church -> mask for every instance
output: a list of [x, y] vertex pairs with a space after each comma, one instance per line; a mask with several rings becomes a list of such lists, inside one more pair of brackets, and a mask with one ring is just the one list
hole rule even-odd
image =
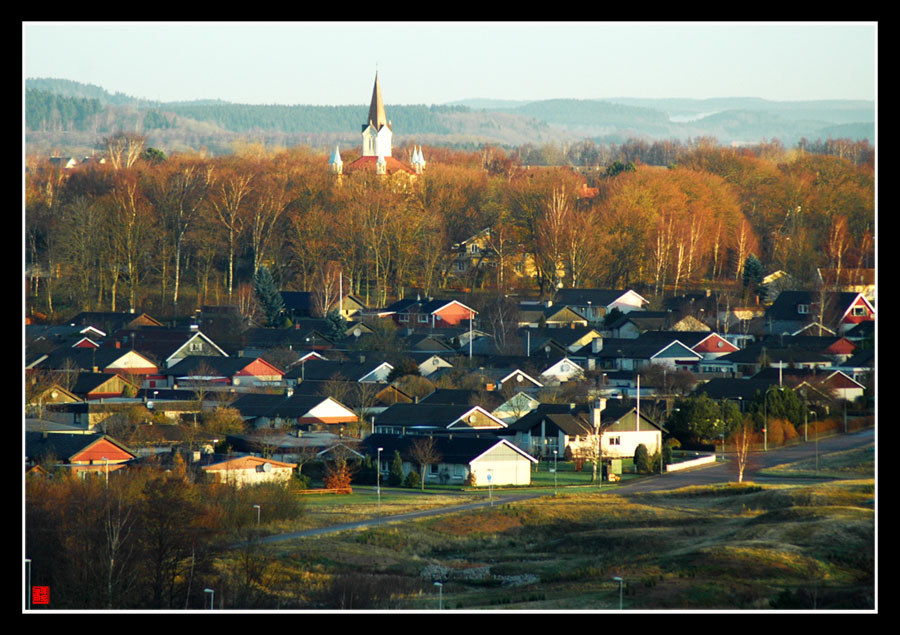
[[386, 115], [377, 71], [367, 121], [362, 126], [362, 156], [346, 166], [343, 165], [338, 147], [336, 146], [329, 161], [331, 171], [338, 177], [358, 171], [366, 171], [388, 176], [407, 175], [412, 179], [424, 171], [425, 161], [420, 148], [414, 148], [411, 167], [392, 156], [392, 126]]

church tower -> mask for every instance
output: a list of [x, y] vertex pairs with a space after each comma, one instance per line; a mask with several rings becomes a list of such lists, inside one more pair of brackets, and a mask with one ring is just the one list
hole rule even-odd
[[330, 169], [340, 180], [344, 174], [349, 175], [361, 171], [392, 178], [403, 175], [407, 183], [413, 181], [417, 175], [422, 174], [425, 163], [419, 148], [415, 154], [416, 164], [414, 169], [392, 156], [392, 126], [386, 115], [379, 77], [377, 71], [367, 120], [362, 126], [362, 155], [345, 167], [341, 161], [339, 152], [336, 146], [329, 162]]
[[376, 71], [375, 82], [368, 117], [368, 122], [362, 125], [362, 142], [363, 156], [390, 157], [392, 150], [391, 146], [392, 134], [391, 124], [386, 117], [379, 79]]

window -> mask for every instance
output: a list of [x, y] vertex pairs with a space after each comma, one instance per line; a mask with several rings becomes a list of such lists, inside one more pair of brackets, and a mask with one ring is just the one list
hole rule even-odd
[[401, 322], [408, 322], [410, 317], [406, 314], [398, 314], [398, 321]]
[[858, 305], [853, 307], [851, 312], [852, 316], [857, 317], [863, 317], [867, 315], [865, 306]]
[[428, 321], [428, 315], [426, 314], [419, 314], [418, 317], [418, 322], [423, 323], [427, 323]]
[[616, 436], [611, 436], [613, 437], [609, 437], [609, 445], [613, 445], [617, 446], [621, 445], [621, 442], [620, 437]]
[[804, 315], [809, 313], [809, 305], [807, 304], [798, 304], [797, 307], [797, 312], [798, 314], [802, 314]]

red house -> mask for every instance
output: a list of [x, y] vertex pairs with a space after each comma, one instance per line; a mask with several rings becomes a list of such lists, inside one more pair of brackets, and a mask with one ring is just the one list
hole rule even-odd
[[422, 300], [417, 298], [400, 300], [379, 312], [380, 315], [389, 316], [400, 326], [409, 327], [429, 327], [436, 328], [457, 326], [474, 318], [476, 312], [471, 308], [455, 300], [439, 299]]

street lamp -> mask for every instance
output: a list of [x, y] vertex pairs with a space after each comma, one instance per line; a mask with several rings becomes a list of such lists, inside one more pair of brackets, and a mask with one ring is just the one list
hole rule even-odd
[[492, 487], [492, 469], [488, 467], [488, 475], [487, 475], [489, 486], [489, 494], [491, 508], [493, 506]]
[[623, 606], [623, 578], [619, 576], [615, 576], [613, 580], [619, 582], [619, 610], [622, 610]]
[[203, 593], [206, 593], [210, 595], [210, 604], [209, 609], [213, 611], [214, 605], [214, 590], [210, 588], [205, 588]]
[[442, 610], [442, 586], [443, 586], [441, 582], [436, 582], [435, 581], [434, 586], [438, 587], [439, 591], [439, 610]]
[[252, 506], [255, 508], [257, 512], [257, 526], [259, 529], [260, 523], [260, 513], [261, 509], [260, 505], [256, 504]]
[[558, 464], [557, 460], [558, 454], [558, 450], [554, 448], [553, 452], [554, 458], [554, 496], [558, 495], [557, 480], [557, 468]]
[[[764, 441], [764, 451], [767, 451], [767, 422], [768, 424], [767, 415], [767, 401], [768, 395], [772, 388], [777, 388], [774, 386], [769, 386], [764, 393], [764, 421], [763, 425]], [[782, 388], [777, 387], [778, 391]]]
[[381, 508], [380, 478], [381, 465], [380, 460], [381, 451], [383, 451], [383, 447], [377, 447], [377, 459], [376, 474], [378, 505], [378, 515], [380, 518]]

